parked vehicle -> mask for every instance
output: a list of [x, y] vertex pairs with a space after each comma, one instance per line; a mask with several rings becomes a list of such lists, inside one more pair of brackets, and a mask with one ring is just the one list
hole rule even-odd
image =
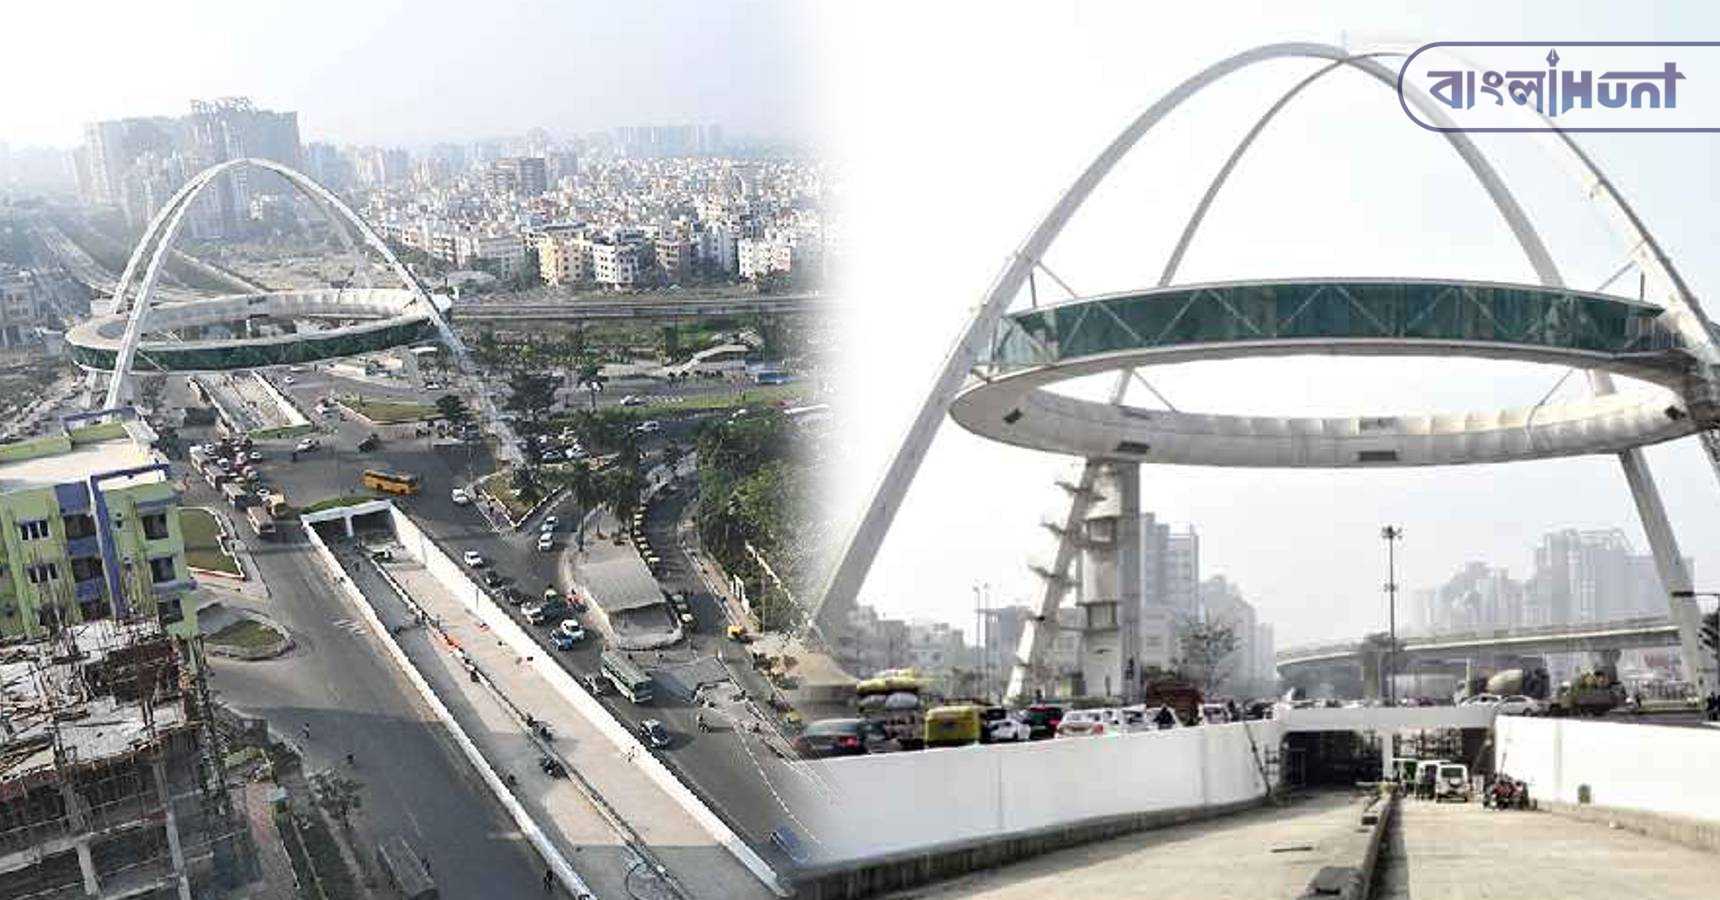
[[522, 611], [528, 622], [535, 625], [547, 624], [551, 622], [558, 622], [571, 614], [571, 608], [562, 600], [558, 598], [524, 606]]
[[570, 618], [562, 621], [550, 636], [553, 645], [559, 650], [572, 650], [585, 636], [585, 631], [582, 626], [577, 620]]
[[1056, 729], [1056, 734], [1058, 738], [1099, 736], [1121, 732], [1121, 720], [1115, 709], [1084, 709], [1067, 711], [1062, 717]]
[[1056, 737], [1057, 728], [1064, 714], [1064, 707], [1053, 704], [1034, 704], [1024, 709], [1022, 719], [1030, 726], [1030, 740], [1040, 740]]
[[454, 488], [450, 494], [450, 499], [453, 504], [460, 506], [469, 505], [472, 501], [471, 497], [468, 492], [460, 488]]
[[377, 448], [380, 443], [380, 437], [375, 433], [371, 433], [360, 441], [355, 448], [360, 452], [368, 452]]
[[667, 748], [670, 744], [670, 735], [659, 720], [647, 719], [641, 722], [638, 727], [641, 740], [651, 749], [658, 750]]
[[654, 695], [654, 680], [623, 653], [611, 650], [601, 654], [600, 671], [619, 692], [631, 702], [637, 705], [642, 705], [650, 702]]
[[1228, 707], [1222, 703], [1203, 703], [1200, 707], [1200, 719], [1203, 724], [1228, 724], [1231, 720]]
[[304, 438], [299, 441], [295, 448], [296, 452], [303, 453], [314, 451], [320, 447], [319, 442], [314, 438]]
[[552, 532], [546, 531], [541, 533], [537, 542], [537, 549], [541, 552], [547, 552], [555, 549], [555, 538]]
[[481, 580], [486, 587], [493, 588], [497, 588], [503, 584], [503, 577], [493, 569], [486, 569], [481, 576]]
[[1483, 705], [1496, 705], [1502, 698], [1498, 695], [1487, 693], [1480, 693], [1465, 698], [1459, 701], [1458, 705], [1462, 706]]
[[1472, 796], [1472, 787], [1467, 766], [1463, 763], [1449, 762], [1442, 762], [1438, 764], [1435, 801], [1468, 802]]
[[815, 721], [792, 740], [792, 747], [801, 757], [809, 759], [863, 755], [869, 752], [869, 744], [885, 740], [881, 726], [860, 718], [834, 718]]
[[1548, 703], [1525, 695], [1514, 695], [1502, 698], [1495, 706], [1495, 711], [1500, 715], [1544, 715], [1548, 709]]
[[983, 734], [983, 715], [986, 708], [973, 703], [935, 707], [928, 710], [925, 715], [924, 734], [924, 744], [927, 748], [966, 745], [980, 742]]
[[1019, 712], [1007, 710], [1000, 707], [986, 708], [982, 716], [983, 724], [982, 740], [986, 742], [1024, 742], [1031, 739], [1032, 729]]
[[1572, 681], [1562, 684], [1550, 705], [1549, 714], [1556, 716], [1603, 716], [1626, 701], [1624, 688], [1604, 672], [1591, 671], [1578, 674]]
[[462, 558], [463, 563], [467, 566], [476, 569], [486, 567], [486, 562], [483, 556], [474, 550], [463, 551]]
[[559, 518], [554, 515], [548, 515], [540, 522], [540, 532], [552, 532], [559, 526]]

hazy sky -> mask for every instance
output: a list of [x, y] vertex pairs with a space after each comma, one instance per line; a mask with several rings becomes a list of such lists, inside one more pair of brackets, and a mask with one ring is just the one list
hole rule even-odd
[[789, 0], [655, 0], [651, 2], [379, 0], [72, 2], [10, 0], [3, 15], [8, 40], [0, 59], [0, 139], [18, 145], [72, 146], [80, 141], [82, 123], [103, 118], [186, 112], [189, 99], [247, 95], [265, 107], [298, 111], [305, 140], [399, 144], [518, 134], [536, 125], [561, 134], [627, 124], [713, 122], [754, 137], [806, 140], [815, 89], [800, 6]]
[[[1280, 40], [1341, 42], [1515, 39], [1699, 40], [1720, 37], [1709, 7], [1549, 3], [1530, 6], [1448, 2], [1395, 13], [1384, 4], [953, 4], [917, 6], [910, 27], [886, 5], [825, 7], [821, 31], [836, 149], [852, 166], [848, 213], [854, 311], [847, 334], [854, 428], [843, 494], [852, 503], [870, 484], [967, 316], [1011, 252], [1078, 172], [1141, 109], [1200, 68], [1247, 47]], [[1595, 457], [1483, 467], [1347, 471], [1144, 468], [1146, 505], [1169, 522], [1195, 525], [1202, 537], [1203, 575], [1226, 574], [1278, 629], [1281, 645], [1384, 628], [1382, 523], [1402, 524], [1400, 583], [1432, 587], [1471, 558], [1506, 566], [1517, 579], [1531, 575], [1531, 546], [1551, 528], [1621, 526], [1641, 551], [1647, 548], [1616, 459]], [[1276, 276], [1400, 275], [1533, 281], [1534, 275], [1484, 194], [1442, 139], [1408, 122], [1392, 91], [1355, 72], [1338, 72], [1298, 99], [1257, 143], [1217, 202], [1183, 267], [1181, 282]], [[1038, 524], [1067, 508], [1052, 480], [1075, 471], [1070, 460], [989, 443], [946, 423], [896, 522], [862, 598], [895, 615], [939, 617], [971, 626], [974, 582], [990, 582], [998, 600], [1029, 599], [1038, 587], [1025, 562], [1047, 559], [1054, 545]], [[1191, 208], [1236, 141], [1279, 94], [1319, 63], [1285, 62], [1259, 65], [1204, 92], [1152, 133], [1064, 232], [1046, 262], [1081, 293], [1151, 285]], [[1564, 370], [1477, 361], [1292, 359], [1153, 368], [1146, 375], [1183, 410], [1293, 414], [1378, 414], [1534, 405]], [[1585, 140], [1702, 296], [1720, 284], [1714, 164], [1720, 141], [1710, 135], [1604, 135]], [[1595, 287], [1626, 254], [1559, 166], [1523, 137], [1482, 136], [1574, 286]], [[1701, 588], [1720, 587], [1720, 490], [1693, 437], [1647, 452]], [[1570, 378], [1559, 397], [1583, 391], [1582, 378]]]

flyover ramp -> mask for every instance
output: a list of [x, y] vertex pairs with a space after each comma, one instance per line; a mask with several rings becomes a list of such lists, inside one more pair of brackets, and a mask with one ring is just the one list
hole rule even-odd
[[1288, 898], [1298, 896], [1321, 867], [1355, 865], [1351, 846], [1362, 806], [1350, 791], [1309, 795], [1286, 807], [1268, 807], [1219, 818], [1172, 826], [1071, 848], [894, 895], [900, 898], [981, 898], [985, 900], [1040, 900], [1047, 897], [1153, 898], [1157, 900], [1209, 900], [1215, 898]]
[[[439, 629], [410, 629], [399, 638], [413, 662], [496, 766], [519, 778], [518, 798], [547, 831], [552, 833], [599, 896], [629, 896], [628, 886], [640, 887], [640, 874], [630, 874], [643, 854], [646, 867], [660, 862], [687, 896], [769, 898], [775, 896], [679, 803], [665, 793], [612, 739], [567, 702], [534, 668], [448, 592], [444, 585], [415, 559], [402, 557], [383, 565], [388, 575], [439, 623]], [[596, 799], [588, 798], [573, 779], [550, 779], [536, 768], [541, 749], [526, 735], [521, 712], [548, 723], [555, 737], [551, 747], [589, 787]], [[393, 597], [393, 589], [372, 566], [349, 566], [357, 582], [372, 601]], [[495, 688], [472, 681], [466, 666], [469, 660]]]

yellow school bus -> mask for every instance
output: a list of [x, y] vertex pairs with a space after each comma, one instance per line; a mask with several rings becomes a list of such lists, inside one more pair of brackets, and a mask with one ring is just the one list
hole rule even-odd
[[418, 493], [420, 483], [418, 475], [408, 473], [388, 472], [376, 470], [365, 470], [362, 475], [362, 484], [367, 488], [387, 493], [403, 495], [413, 495]]

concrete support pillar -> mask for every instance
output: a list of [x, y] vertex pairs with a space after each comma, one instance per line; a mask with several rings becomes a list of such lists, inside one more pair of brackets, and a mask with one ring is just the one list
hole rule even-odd
[[155, 783], [164, 809], [164, 826], [169, 846], [173, 874], [176, 882], [179, 900], [193, 900], [186, 868], [170, 785], [166, 777], [164, 760], [158, 756], [152, 765]]
[[[85, 833], [91, 829], [88, 806], [81, 796], [68, 784], [62, 781], [59, 788], [68, 819], [74, 832]], [[88, 835], [84, 834], [77, 840], [76, 848], [86, 896], [100, 897], [102, 891], [90, 848]]]
[[1685, 679], [1696, 686], [1699, 694], [1705, 695], [1715, 690], [1717, 675], [1709, 666], [1711, 657], [1703, 651], [1699, 639], [1700, 615], [1695, 598], [1674, 598], [1672, 592], [1692, 590], [1692, 581], [1659, 493], [1640, 450], [1634, 449], [1618, 454], [1655, 561], [1663, 590], [1666, 594], [1671, 619], [1678, 629], [1681, 664]]
[[101, 885], [97, 874], [88, 839], [77, 842], [76, 849], [80, 870], [83, 879], [85, 894], [90, 897], [100, 897], [102, 893]]
[[343, 515], [342, 520], [345, 530], [346, 537], [350, 539], [355, 536], [355, 529], [353, 523], [353, 516], [349, 515]]

